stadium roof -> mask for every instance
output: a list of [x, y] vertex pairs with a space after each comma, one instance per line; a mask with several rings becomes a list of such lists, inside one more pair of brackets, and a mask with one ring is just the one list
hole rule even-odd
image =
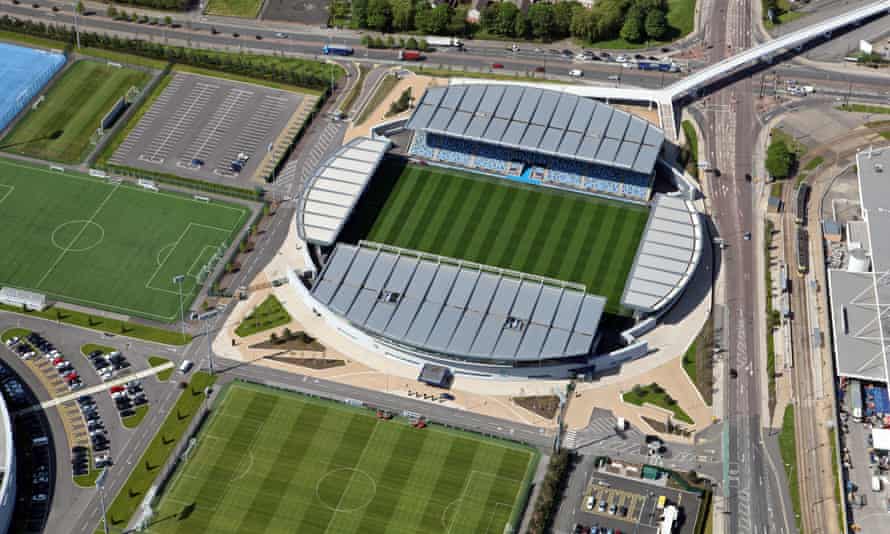
[[362, 137], [354, 140], [341, 148], [318, 168], [307, 183], [299, 201], [297, 224], [300, 237], [311, 243], [328, 246], [335, 242], [342, 228], [391, 144], [388, 140], [378, 140]]
[[605, 165], [645, 174], [651, 174], [664, 140], [664, 132], [643, 119], [593, 100], [549, 89], [499, 84], [474, 84], [432, 88], [427, 90], [407, 123], [407, 128], [441, 134], [475, 141]]
[[637, 251], [634, 263], [627, 280], [621, 302], [626, 307], [647, 313], [653, 313], [673, 302], [686, 286], [692, 277], [700, 259], [703, 245], [703, 228], [697, 211], [683, 198], [658, 194], [654, 199], [645, 231]]
[[312, 290], [316, 299], [360, 328], [398, 343], [456, 359], [517, 362], [585, 355], [592, 350], [598, 326], [606, 301], [603, 297], [586, 294], [581, 286], [443, 257], [372, 243], [362, 243], [358, 246], [338, 243]]

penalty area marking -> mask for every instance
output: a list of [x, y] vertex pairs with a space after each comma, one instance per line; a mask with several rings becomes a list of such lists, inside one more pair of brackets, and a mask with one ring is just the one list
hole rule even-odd
[[[171, 294], [178, 295], [178, 291], [153, 286], [152, 284], [155, 278], [181, 243], [192, 227], [200, 227], [224, 233], [227, 238], [231, 232], [219, 227], [192, 222], [189, 222], [186, 227], [174, 243], [172, 248], [165, 258], [163, 262], [159, 264], [146, 283], [144, 287], [152, 290], [164, 292]], [[201, 253], [203, 255], [203, 248]]]
[[0, 204], [7, 199], [14, 191], [15, 187], [10, 185], [4, 184], [0, 184]]

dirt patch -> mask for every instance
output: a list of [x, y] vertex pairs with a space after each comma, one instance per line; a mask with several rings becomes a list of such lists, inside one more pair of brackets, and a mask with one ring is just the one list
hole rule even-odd
[[325, 352], [325, 347], [314, 339], [306, 340], [298, 337], [290, 340], [280, 339], [276, 342], [268, 341], [261, 342], [249, 346], [250, 349], [267, 349], [284, 351], [295, 350], [321, 352]]
[[691, 432], [680, 428], [674, 425], [657, 420], [641, 415], [641, 417], [645, 423], [651, 427], [656, 432], [662, 434], [670, 434], [687, 437], [691, 437]]
[[559, 407], [559, 397], [552, 395], [544, 396], [513, 397], [512, 400], [518, 405], [538, 415], [547, 419], [553, 419], [557, 414]]
[[329, 16], [329, 4], [328, 0], [266, 0], [263, 8], [261, 11], [261, 19], [266, 20], [273, 20], [293, 22], [298, 22], [304, 24], [318, 26], [327, 24]]
[[346, 362], [342, 360], [332, 359], [308, 358], [283, 357], [279, 356], [271, 356], [266, 359], [268, 359], [281, 363], [300, 366], [310, 368], [316, 370], [323, 370], [338, 367], [345, 366]]

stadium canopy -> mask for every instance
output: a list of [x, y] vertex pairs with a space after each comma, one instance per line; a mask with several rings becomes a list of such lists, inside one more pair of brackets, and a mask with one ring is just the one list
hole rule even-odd
[[297, 226], [300, 237], [307, 242], [325, 246], [329, 246], [336, 242], [338, 236], [348, 218], [391, 144], [389, 140], [380, 140], [360, 137], [345, 145], [319, 167], [307, 183], [299, 200]]
[[501, 84], [469, 84], [428, 89], [410, 117], [407, 128], [451, 137], [608, 166], [648, 175], [652, 173], [664, 140], [664, 132], [643, 119], [599, 102], [567, 93], [548, 89]]
[[682, 292], [693, 276], [700, 259], [703, 245], [703, 228], [697, 211], [685, 200], [679, 197], [660, 194], [653, 201], [648, 221], [631, 270], [627, 280], [621, 302], [623, 306], [647, 314], [654, 313], [673, 303]]
[[312, 289], [314, 298], [362, 330], [391, 342], [448, 358], [506, 365], [587, 355], [591, 352], [606, 298], [585, 294], [583, 286], [380, 244], [363, 242], [358, 245], [338, 243]]
[[863, 235], [847, 236], [848, 241], [857, 240], [870, 257], [871, 272], [853, 272], [849, 270], [829, 269], [828, 278], [832, 316], [833, 340], [837, 371], [840, 376], [887, 383], [890, 379], [890, 317], [890, 243], [886, 238], [890, 231], [890, 147], [879, 150], [866, 150], [857, 154], [857, 169], [861, 210], [867, 230]]

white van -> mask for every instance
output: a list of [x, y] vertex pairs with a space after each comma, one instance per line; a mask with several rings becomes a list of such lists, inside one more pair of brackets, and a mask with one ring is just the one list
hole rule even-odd
[[180, 373], [185, 374], [186, 374], [190, 371], [193, 366], [193, 362], [189, 360], [183, 360], [180, 365], [179, 368]]

